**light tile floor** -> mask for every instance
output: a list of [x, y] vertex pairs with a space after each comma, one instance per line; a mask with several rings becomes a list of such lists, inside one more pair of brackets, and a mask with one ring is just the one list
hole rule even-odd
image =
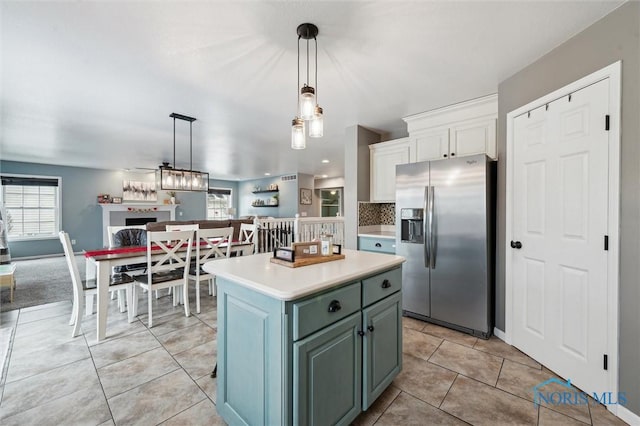
[[[216, 380], [208, 377], [216, 361], [216, 299], [202, 294], [202, 313], [185, 318], [181, 307], [173, 307], [169, 296], [154, 301], [154, 328], [147, 328], [146, 299], [139, 304], [141, 314], [131, 325], [111, 302], [107, 340], [99, 344], [95, 340], [95, 315], [83, 319], [83, 335], [73, 339], [68, 324], [72, 304], [64, 302], [0, 313], [0, 334], [13, 333], [8, 361], [0, 380], [0, 425], [130, 425], [173, 425], [224, 424], [215, 410]], [[532, 387], [554, 374], [527, 356], [496, 338], [487, 341], [434, 325], [408, 318], [403, 318], [404, 352], [403, 372], [371, 408], [356, 419], [355, 425], [428, 425], [432, 424], [517, 425], [624, 425], [598, 404], [579, 406], [534, 406]]]

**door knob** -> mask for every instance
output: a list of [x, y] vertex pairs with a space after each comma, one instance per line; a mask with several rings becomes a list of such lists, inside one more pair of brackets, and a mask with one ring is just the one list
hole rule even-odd
[[519, 241], [511, 241], [510, 245], [512, 246], [510, 247], [517, 249], [521, 249], [522, 247], [522, 243]]
[[444, 158], [448, 158], [446, 157], [449, 155], [445, 154], [443, 156]]

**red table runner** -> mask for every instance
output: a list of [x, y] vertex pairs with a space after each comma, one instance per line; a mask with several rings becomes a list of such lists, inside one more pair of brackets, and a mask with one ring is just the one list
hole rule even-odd
[[[127, 246], [129, 247], [106, 248], [102, 249], [92, 250], [85, 251], [84, 256], [88, 258], [105, 255], [129, 253], [146, 252], [148, 246]], [[152, 250], [160, 250], [160, 247], [156, 245], [152, 245]], [[205, 247], [207, 243], [201, 240], [200, 245]], [[239, 240], [233, 240], [232, 243], [239, 243]], [[186, 247], [186, 244], [183, 244], [183, 247]], [[169, 244], [168, 247], [172, 247]]]

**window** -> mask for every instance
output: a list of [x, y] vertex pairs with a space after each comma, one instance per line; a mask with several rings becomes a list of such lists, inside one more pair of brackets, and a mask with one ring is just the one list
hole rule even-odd
[[321, 206], [321, 217], [333, 217], [342, 215], [342, 188], [331, 188], [329, 189], [320, 189], [320, 196], [322, 201]]
[[2, 188], [0, 195], [6, 218], [7, 231], [9, 240], [22, 240], [26, 239], [55, 238], [60, 230], [60, 178], [16, 175], [1, 175]]
[[207, 198], [207, 220], [219, 220], [228, 219], [232, 205], [232, 190], [227, 188], [209, 188]]

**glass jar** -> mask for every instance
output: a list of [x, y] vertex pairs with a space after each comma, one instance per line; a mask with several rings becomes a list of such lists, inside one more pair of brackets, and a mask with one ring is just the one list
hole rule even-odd
[[329, 256], [333, 254], [333, 236], [330, 234], [321, 234], [320, 238], [321, 246], [321, 255], [324, 256]]

